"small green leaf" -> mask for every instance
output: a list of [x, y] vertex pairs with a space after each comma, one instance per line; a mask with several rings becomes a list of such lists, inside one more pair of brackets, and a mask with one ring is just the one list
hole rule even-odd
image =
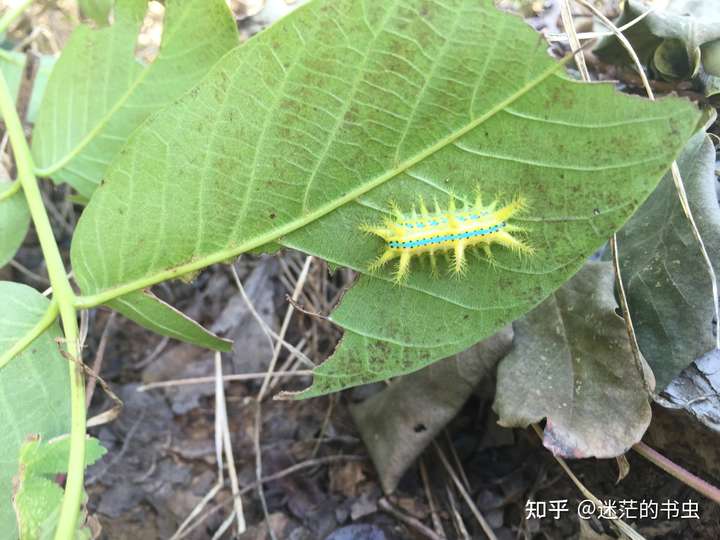
[[109, 302], [108, 306], [141, 325], [159, 334], [183, 341], [206, 348], [226, 352], [232, 350], [232, 341], [220, 338], [174, 308], [147, 291], [137, 291]]
[[543, 444], [557, 455], [575, 458], [595, 457], [606, 458], [620, 455], [641, 438], [649, 424], [651, 413], [649, 399], [634, 363], [624, 322], [616, 313], [617, 304], [614, 297], [614, 276], [610, 262], [590, 262], [574, 277], [536, 308], [515, 324], [515, 349], [499, 364], [496, 396], [494, 406], [502, 426], [523, 427], [547, 417]]
[[15, 510], [18, 515], [19, 527], [19, 540], [50, 540], [58, 517], [64, 491], [56, 482], [44, 477], [32, 476], [23, 480], [20, 488], [14, 496], [14, 502]]
[[[14, 258], [26, 235], [30, 224], [30, 213], [22, 190], [18, 190], [15, 194], [6, 199], [0, 200], [0, 267], [5, 265]], [[12, 184], [1, 178], [0, 179], [0, 193], [11, 188]]]
[[109, 162], [114, 158], [131, 132], [151, 114], [176, 99], [200, 80], [216, 60], [238, 43], [235, 21], [224, 0], [171, 0], [167, 2], [162, 44], [158, 58], [147, 67], [141, 65], [134, 56], [136, 41], [147, 5], [147, 0], [118, 0], [115, 7], [115, 21], [111, 27], [93, 30], [83, 24], [74, 31], [52, 73], [38, 116], [33, 136], [32, 149], [38, 172], [69, 183], [88, 198], [101, 179]]
[[[66, 473], [70, 446], [68, 436], [44, 443], [40, 437], [33, 437], [24, 444], [20, 450], [18, 474], [15, 479], [13, 502], [18, 522], [20, 540], [35, 540], [51, 538], [56, 526], [63, 495], [63, 490], [54, 479], [55, 474]], [[100, 459], [106, 452], [97, 439], [90, 438], [86, 439], [85, 460], [86, 467]], [[81, 522], [76, 539], [89, 537]]]
[[[706, 265], [680, 203], [672, 176], [668, 173], [661, 182], [658, 188], [618, 234], [621, 269], [630, 311], [641, 351], [655, 374], [658, 392], [662, 389], [690, 363], [714, 348], [712, 286]], [[720, 210], [716, 193], [715, 162], [715, 149], [711, 139], [701, 131], [689, 141], [678, 162], [693, 215], [712, 261], [716, 266], [720, 258]]]
[[531, 309], [574, 274], [648, 196], [695, 128], [700, 112], [687, 100], [665, 99], [654, 102], [620, 94], [609, 84], [581, 84], [562, 75], [562, 66], [547, 55], [541, 38], [517, 17], [498, 11], [490, 1], [460, 0], [438, 3], [415, 0], [371, 1], [317, 0], [303, 6], [224, 57], [198, 86], [136, 130], [83, 213], [73, 239], [71, 257], [81, 291], [101, 302], [191, 272], [274, 241], [364, 273], [383, 248], [383, 243], [360, 232], [362, 223], [381, 223], [388, 214], [389, 199], [408, 210], [420, 195], [447, 204], [449, 191], [467, 200], [478, 185], [487, 201], [522, 195], [530, 207], [520, 220], [537, 254], [526, 259], [496, 248], [496, 265], [474, 260], [463, 279], [434, 278], [416, 260], [407, 284], [393, 285], [391, 268], [359, 279], [331, 318], [347, 331], [334, 357], [317, 369], [315, 384], [306, 397], [410, 372], [471, 346]]
[[[47, 440], [70, 431], [69, 376], [68, 361], [62, 356], [56, 339], [62, 338], [59, 326], [56, 322], [26, 349], [0, 370], [0, 453], [0, 505], [0, 529], [4, 538], [14, 538], [17, 534], [16, 517], [12, 506], [13, 478], [18, 472], [20, 449], [30, 435], [38, 435]], [[0, 354], [5, 352], [36, 325], [48, 308], [50, 301], [30, 287], [16, 283], [0, 282]]]
[[[23, 445], [20, 452], [20, 466], [24, 468], [25, 475], [51, 475], [63, 473], [67, 473], [67, 467], [70, 450], [70, 439], [66, 435], [44, 443], [40, 438], [34, 438]], [[88, 437], [86, 441], [85, 456], [85, 467], [90, 466], [104, 456], [107, 451], [96, 438]]]

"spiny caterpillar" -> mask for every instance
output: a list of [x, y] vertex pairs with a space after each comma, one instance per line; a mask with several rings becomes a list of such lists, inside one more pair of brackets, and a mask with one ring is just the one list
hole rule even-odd
[[533, 248], [511, 234], [515, 232], [525, 232], [524, 228], [511, 224], [508, 220], [527, 208], [524, 199], [518, 196], [508, 204], [498, 209], [498, 202], [494, 201], [485, 207], [478, 191], [474, 205], [466, 203], [462, 209], [457, 209], [454, 196], [450, 196], [448, 211], [441, 210], [436, 199], [434, 212], [429, 212], [421, 196], [419, 203], [419, 215], [414, 206], [409, 215], [403, 213], [396, 204], [390, 203], [395, 219], [387, 218], [382, 226], [363, 225], [360, 229], [383, 238], [387, 244], [385, 252], [370, 265], [369, 271], [375, 271], [390, 261], [399, 257], [399, 263], [395, 275], [395, 283], [401, 283], [406, 279], [410, 269], [410, 262], [413, 256], [429, 253], [432, 273], [437, 276], [436, 252], [453, 252], [451, 270], [457, 275], [463, 274], [467, 267], [465, 252], [467, 247], [481, 246], [489, 262], [494, 262], [490, 247], [494, 243], [507, 247], [517, 254], [533, 254]]

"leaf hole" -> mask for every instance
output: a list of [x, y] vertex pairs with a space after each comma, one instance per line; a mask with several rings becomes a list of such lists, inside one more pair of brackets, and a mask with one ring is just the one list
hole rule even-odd
[[135, 48], [135, 57], [142, 62], [149, 64], [155, 60], [159, 52], [163, 29], [163, 25], [165, 12], [165, 8], [161, 3], [156, 0], [152, 0], [149, 4], [138, 36]]
[[421, 433], [427, 430], [427, 428], [423, 423], [419, 423], [415, 425], [413, 429], [415, 433]]

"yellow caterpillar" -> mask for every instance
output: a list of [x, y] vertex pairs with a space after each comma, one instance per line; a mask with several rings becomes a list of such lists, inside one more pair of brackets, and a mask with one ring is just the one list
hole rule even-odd
[[436, 200], [434, 213], [428, 210], [421, 197], [419, 201], [419, 215], [413, 206], [409, 215], [403, 213], [395, 204], [391, 205], [395, 220], [387, 218], [382, 226], [364, 225], [360, 229], [381, 237], [387, 244], [385, 252], [370, 265], [369, 270], [375, 271], [393, 259], [400, 258], [395, 275], [395, 283], [401, 283], [407, 278], [412, 257], [429, 253], [433, 276], [437, 275], [436, 252], [452, 252], [451, 270], [457, 275], [463, 275], [467, 266], [465, 251], [467, 247], [480, 246], [489, 260], [494, 260], [489, 246], [495, 243], [507, 247], [516, 253], [529, 255], [534, 252], [533, 248], [514, 236], [512, 232], [522, 232], [526, 230], [507, 221], [527, 208], [523, 198], [517, 197], [508, 204], [498, 209], [498, 202], [494, 201], [485, 207], [478, 193], [474, 205], [466, 205], [461, 209], [456, 209], [455, 200], [451, 195], [448, 210], [441, 210]]

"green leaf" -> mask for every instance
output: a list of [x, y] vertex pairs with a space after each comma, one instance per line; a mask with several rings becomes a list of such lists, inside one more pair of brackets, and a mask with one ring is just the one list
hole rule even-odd
[[[0, 519], [0, 528], [5, 538], [14, 538], [17, 534], [16, 519], [12, 504], [13, 478], [18, 472], [20, 449], [30, 435], [38, 435], [47, 440], [70, 431], [70, 416], [68, 362], [61, 354], [56, 340], [62, 336], [57, 322], [35, 340], [28, 348], [0, 370], [0, 423], [3, 427], [0, 433]], [[36, 325], [48, 308], [50, 302], [35, 290], [24, 285], [8, 282], [0, 282], [0, 354], [5, 352]]]
[[[32, 83], [32, 90], [26, 114], [26, 120], [31, 123], [35, 122], [38, 110], [46, 88], [48, 80], [56, 61], [56, 57], [49, 55], [39, 55], [36, 59], [37, 66], [34, 79]], [[13, 98], [17, 99], [22, 81], [23, 75], [27, 65], [27, 57], [24, 53], [13, 51], [7, 51], [0, 49], [0, 68], [5, 78]]]
[[[668, 383], [693, 361], [714, 348], [712, 286], [706, 265], [681, 206], [671, 174], [667, 173], [656, 190], [618, 234], [621, 270], [631, 315], [641, 351], [655, 374], [658, 391], [663, 389]], [[680, 170], [694, 217], [711, 259], [716, 266], [720, 258], [720, 210], [716, 193], [715, 162], [715, 149], [711, 139], [701, 131], [691, 139], [678, 160]]]
[[27, 107], [26, 118], [27, 122], [31, 123], [35, 123], [49, 80], [50, 76], [57, 61], [56, 57], [48, 55], [41, 55], [37, 61], [37, 66], [33, 84], [31, 97]]
[[93, 30], [83, 24], [75, 30], [54, 69], [37, 119], [32, 148], [39, 174], [67, 182], [88, 198], [103, 176], [108, 164], [116, 155], [131, 132], [152, 113], [172, 102], [200, 80], [216, 60], [239, 43], [234, 20], [224, 0], [172, 0], [167, 2], [163, 38], [158, 58], [149, 67], [142, 66], [134, 56], [135, 44], [147, 5], [147, 0], [118, 0], [115, 7], [115, 22], [111, 27]]
[[449, 191], [468, 199], [479, 184], [486, 200], [522, 194], [530, 203], [522, 221], [537, 255], [527, 260], [497, 248], [495, 268], [476, 260], [462, 279], [434, 278], [417, 263], [407, 284], [394, 286], [390, 269], [360, 279], [331, 317], [347, 331], [335, 356], [319, 368], [311, 396], [412, 371], [469, 347], [532, 308], [569, 278], [650, 193], [693, 130], [700, 114], [687, 100], [667, 99], [653, 102], [619, 94], [608, 84], [582, 84], [560, 75], [562, 66], [547, 56], [540, 37], [516, 17], [496, 10], [490, 1], [460, 0], [431, 5], [422, 0], [396, 0], [389, 2], [315, 0], [225, 56], [199, 85], [136, 131], [82, 215], [72, 244], [73, 269], [86, 301], [98, 303], [213, 264], [268, 243], [277, 241], [363, 273], [383, 249], [382, 242], [359, 232], [360, 224], [383, 221], [391, 198], [407, 210], [421, 195], [447, 201]]
[[107, 303], [112, 308], [146, 328], [150, 329], [159, 334], [197, 345], [202, 347], [225, 352], [229, 352], [232, 348], [232, 341], [220, 338], [180, 312], [147, 291], [138, 291]]
[[[26, 235], [30, 224], [30, 213], [25, 198], [24, 194], [21, 189], [8, 198], [0, 200], [0, 267], [5, 265], [14, 258]], [[1, 178], [0, 179], [0, 194], [11, 188], [12, 184]]]
[[[65, 437], [44, 443], [39, 437], [35, 437], [25, 443], [20, 450], [19, 466], [13, 501], [18, 521], [21, 540], [51, 539], [56, 526], [60, 507], [62, 503], [63, 489], [54, 481], [53, 476], [60, 473], [66, 473], [69, 454], [69, 438]], [[106, 452], [97, 439], [90, 438], [86, 439], [85, 460], [86, 467], [100, 459]], [[81, 522], [76, 538], [88, 538], [89, 535]]]
[[6, 81], [10, 94], [14, 100], [17, 100], [27, 59], [25, 54], [17, 51], [8, 51], [0, 49], [0, 70]]
[[[20, 451], [20, 465], [26, 477], [33, 475], [53, 475], [68, 472], [67, 467], [70, 450], [70, 438], [65, 436], [44, 443], [37, 437], [25, 443]], [[107, 451], [96, 438], [87, 437], [85, 447], [85, 466], [87, 467], [93, 464], [106, 454]]]
[[523, 427], [547, 417], [543, 444], [556, 455], [575, 458], [595, 457], [606, 458], [620, 455], [641, 438], [650, 422], [651, 412], [647, 394], [644, 389], [641, 374], [636, 370], [624, 322], [616, 313], [617, 304], [614, 297], [614, 276], [610, 262], [590, 262], [572, 279], [521, 320], [515, 323], [515, 349], [499, 364], [496, 399], [493, 407], [499, 416], [499, 424], [508, 427]]
[[83, 15], [91, 19], [99, 25], [102, 26], [106, 26], [115, 1], [116, 0], [79, 0], [79, 6]]

